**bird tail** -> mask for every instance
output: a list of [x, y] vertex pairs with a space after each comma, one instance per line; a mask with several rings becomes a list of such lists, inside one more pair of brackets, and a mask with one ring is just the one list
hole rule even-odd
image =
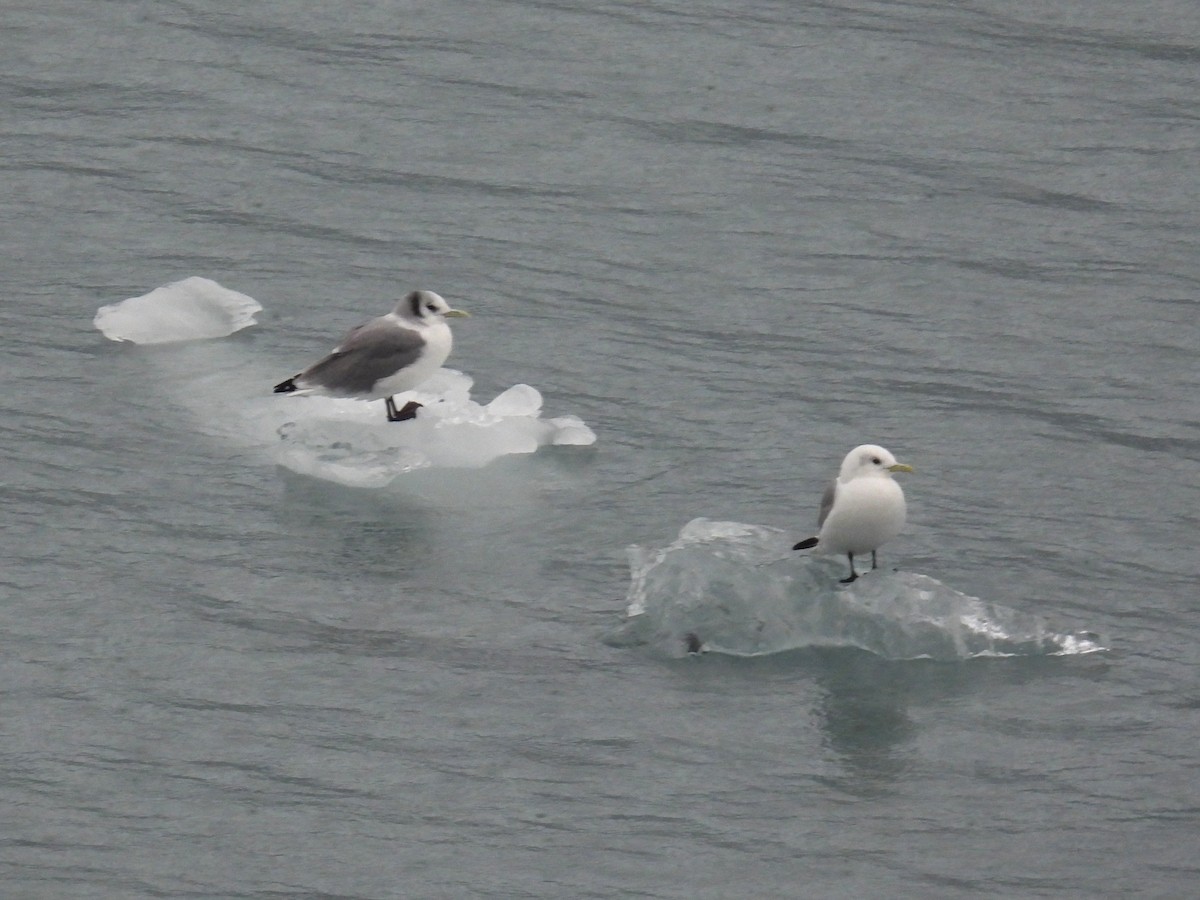
[[819, 538], [815, 536], [801, 541], [795, 544], [792, 549], [795, 550], [809, 549], [818, 545]]
[[278, 393], [291, 393], [298, 390], [294, 377], [274, 386], [273, 392]]

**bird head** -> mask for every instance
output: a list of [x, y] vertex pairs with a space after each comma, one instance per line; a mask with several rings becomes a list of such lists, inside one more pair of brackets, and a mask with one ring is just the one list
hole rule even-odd
[[839, 480], [845, 481], [853, 478], [865, 476], [890, 477], [895, 473], [902, 472], [912, 473], [914, 470], [911, 466], [897, 461], [891, 452], [878, 445], [866, 444], [855, 448], [844, 458], [839, 474]]
[[396, 310], [397, 315], [419, 320], [431, 320], [437, 317], [449, 318], [468, 317], [470, 313], [450, 307], [443, 297], [433, 291], [423, 290], [416, 290], [411, 292], [398, 303]]

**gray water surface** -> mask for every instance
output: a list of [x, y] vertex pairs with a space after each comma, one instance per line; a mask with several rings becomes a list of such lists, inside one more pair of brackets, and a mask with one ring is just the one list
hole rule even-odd
[[[6, 897], [1183, 897], [1195, 894], [1200, 817], [1197, 562], [1200, 348], [1200, 6], [1182, 2], [616, 2], [263, 3], [9, 2], [0, 29], [0, 342], [0, 525], [0, 873]], [[628, 544], [663, 545], [696, 516], [811, 532], [820, 491], [848, 448], [878, 441], [911, 464], [908, 528], [881, 552], [882, 562], [1047, 621], [1055, 631], [1103, 633], [1112, 651], [1073, 658], [899, 662], [851, 650], [802, 649], [761, 659], [675, 658], [602, 640], [624, 613]], [[419, 472], [380, 491], [353, 490], [290, 474], [220, 415], [218, 374], [227, 359], [260, 370], [263, 392], [415, 286], [470, 309], [451, 359], [485, 398], [521, 381], [542, 391], [549, 414], [576, 413], [599, 435], [595, 448], [558, 448], [464, 472]], [[158, 348], [109, 343], [90, 324], [97, 308], [197, 274], [262, 302], [261, 325], [223, 340]]]

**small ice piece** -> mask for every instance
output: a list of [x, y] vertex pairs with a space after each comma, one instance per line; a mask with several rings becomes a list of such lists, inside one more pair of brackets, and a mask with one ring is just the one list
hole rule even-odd
[[194, 276], [158, 288], [147, 294], [100, 308], [94, 318], [94, 325], [110, 340], [131, 342], [139, 344], [157, 344], [223, 337], [255, 324], [255, 316], [263, 307], [249, 296], [223, 287], [210, 279]]
[[630, 547], [631, 579], [625, 621], [610, 637], [611, 643], [623, 646], [649, 644], [677, 657], [698, 648], [742, 656], [762, 655], [810, 647], [856, 647], [889, 659], [929, 658], [946, 660], [986, 656], [1078, 655], [1107, 649], [1097, 635], [1052, 633], [1040, 618], [967, 596], [926, 575], [872, 570], [851, 585], [839, 584], [845, 566], [837, 559], [811, 558], [790, 551], [793, 534], [761, 526], [697, 519], [687, 524], [673, 543], [658, 549]]
[[501, 418], [505, 417], [524, 416], [536, 417], [540, 412], [543, 402], [542, 395], [534, 388], [526, 384], [516, 384], [495, 397], [486, 407], [487, 411], [493, 415]]
[[590, 446], [596, 442], [596, 436], [593, 430], [589, 427], [577, 416], [569, 415], [550, 419], [546, 422], [555, 429], [552, 439], [552, 444], [560, 446]]

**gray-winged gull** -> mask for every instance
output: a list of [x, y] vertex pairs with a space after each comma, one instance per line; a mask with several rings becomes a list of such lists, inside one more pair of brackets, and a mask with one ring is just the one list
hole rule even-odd
[[370, 400], [386, 398], [387, 421], [403, 421], [414, 417], [421, 404], [411, 401], [397, 411], [392, 395], [415, 388], [437, 371], [448, 357], [452, 346], [452, 334], [445, 318], [468, 316], [466, 312], [451, 308], [444, 298], [432, 291], [418, 290], [410, 293], [398, 302], [393, 312], [373, 319], [351, 330], [329, 354], [303, 371], [274, 387], [275, 393], [314, 394]]
[[872, 569], [876, 568], [876, 549], [899, 533], [905, 523], [906, 507], [903, 491], [893, 477], [896, 472], [914, 472], [911, 466], [898, 462], [888, 450], [876, 445], [867, 444], [856, 447], [845, 456], [837, 477], [823, 493], [818, 519], [819, 534], [794, 544], [793, 550], [806, 549], [819, 546], [822, 552], [847, 554], [850, 566], [850, 575], [841, 582], [851, 583], [859, 577], [854, 567], [854, 555], [871, 551]]

